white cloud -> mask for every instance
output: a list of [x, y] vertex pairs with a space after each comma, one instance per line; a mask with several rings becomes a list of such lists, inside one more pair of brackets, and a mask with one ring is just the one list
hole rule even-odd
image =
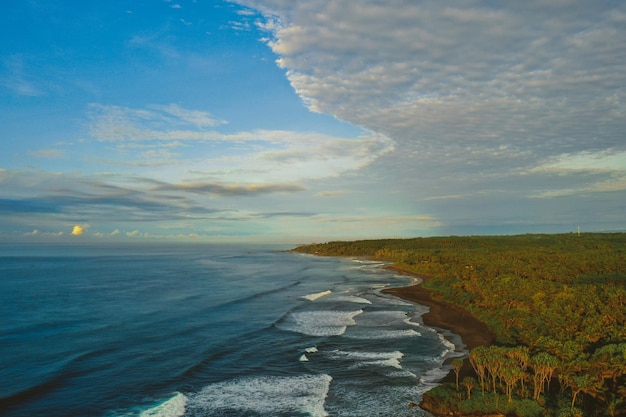
[[547, 161], [542, 165], [534, 169], [537, 171], [553, 171], [558, 172], [579, 171], [602, 172], [608, 172], [621, 171], [626, 174], [626, 151], [620, 151], [604, 150], [602, 151], [584, 151], [572, 154], [562, 154]]
[[21, 96], [31, 97], [42, 96], [44, 93], [38, 85], [38, 83], [34, 77], [29, 75], [28, 70], [28, 64], [26, 60], [22, 55], [17, 54], [8, 57], [2, 60], [8, 74], [4, 77], [0, 79], [0, 84], [14, 93]]
[[[391, 139], [395, 146], [360, 172], [370, 179], [371, 189], [393, 188], [409, 207], [419, 201], [423, 209], [431, 208], [459, 224], [484, 224], [483, 216], [497, 217], [493, 207], [510, 207], [505, 199], [515, 196], [517, 217], [533, 215], [539, 224], [543, 215], [559, 222], [567, 218], [549, 211], [567, 212], [567, 207], [547, 207], [532, 197], [570, 196], [584, 198], [589, 192], [606, 193], [604, 204], [596, 207], [611, 219], [624, 189], [623, 156], [626, 152], [626, 56], [624, 52], [626, 2], [562, 1], [491, 2], [484, 0], [440, 2], [416, 2], [408, 0], [346, 2], [339, 0], [314, 0], [303, 2], [280, 0], [237, 0], [241, 4], [261, 11], [266, 19], [260, 24], [267, 33], [265, 41], [278, 56], [277, 65], [285, 70], [292, 87], [312, 111], [326, 113]], [[463, 214], [453, 212], [471, 201], [473, 209]], [[516, 222], [502, 212], [497, 221]]]
[[[624, 146], [621, 134], [626, 128], [626, 91], [619, 86], [626, 85], [626, 57], [622, 54], [626, 28], [618, 19], [626, 10], [625, 4], [585, 2], [572, 5], [523, 2], [500, 4], [485, 1], [422, 3], [398, 0], [382, 4], [376, 1], [348, 2], [336, 0], [327, 1], [289, 2], [278, 0], [243, 0], [238, 2], [262, 10], [268, 17], [265, 27], [271, 34], [268, 44], [279, 57], [278, 64], [284, 68], [293, 87], [313, 111], [331, 114], [372, 131], [382, 133], [396, 141], [398, 151], [411, 155], [413, 164], [448, 166], [448, 155], [463, 148], [482, 149], [474, 156], [465, 154], [465, 160], [472, 158], [483, 166], [498, 162], [490, 153], [504, 145], [514, 144], [517, 152], [526, 152], [524, 159], [510, 159], [509, 165], [523, 166], [550, 155], [608, 146]], [[594, 144], [588, 140], [591, 133], [598, 138]]]
[[65, 153], [63, 150], [53, 149], [43, 149], [45, 150], [40, 150], [30, 151], [29, 154], [30, 155], [34, 157], [40, 158], [51, 159], [55, 159], [63, 157]]
[[[302, 132], [278, 130], [260, 130], [232, 133], [222, 133], [213, 129], [224, 122], [218, 121], [206, 112], [185, 109], [175, 105], [161, 106], [155, 105], [142, 109], [91, 104], [91, 135], [99, 141], [114, 142], [126, 158], [118, 161], [101, 159], [97, 162], [142, 166], [181, 165], [206, 177], [216, 178], [223, 182], [284, 182], [287, 177], [291, 181], [315, 178], [334, 177], [348, 171], [361, 169], [394, 149], [394, 142], [382, 134], [364, 134], [355, 138], [344, 138], [313, 132]], [[150, 149], [134, 156], [134, 160], [127, 160], [128, 151], [138, 151], [146, 148]], [[168, 150], [175, 147], [187, 147], [184, 152], [175, 153]], [[183, 181], [180, 170], [174, 180]], [[168, 182], [172, 180], [172, 171], [167, 171]]]

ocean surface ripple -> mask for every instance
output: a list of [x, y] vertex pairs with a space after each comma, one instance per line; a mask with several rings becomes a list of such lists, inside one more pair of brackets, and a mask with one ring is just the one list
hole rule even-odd
[[458, 354], [449, 339], [420, 323], [423, 308], [380, 293], [380, 288], [410, 284], [412, 280], [383, 269], [384, 264], [358, 260], [307, 256], [281, 251], [287, 247], [264, 245], [185, 245], [49, 247], [0, 246], [0, 412], [5, 417], [40, 416], [166, 417], [215, 416], [427, 416], [424, 412], [406, 407], [445, 374], [444, 359]]

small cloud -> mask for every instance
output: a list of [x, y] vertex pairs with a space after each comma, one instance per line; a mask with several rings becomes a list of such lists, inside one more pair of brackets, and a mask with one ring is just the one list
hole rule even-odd
[[465, 197], [464, 195], [458, 194], [451, 194], [449, 195], [433, 196], [425, 198], [424, 197], [424, 201], [443, 200], [447, 200], [460, 199]]
[[116, 236], [120, 234], [120, 231], [117, 229], [116, 229], [110, 233], [110, 236]]
[[326, 191], [318, 192], [316, 195], [320, 197], [337, 197], [345, 194], [352, 193], [349, 191], [339, 190], [337, 191]]
[[182, 191], [200, 194], [211, 194], [224, 197], [262, 195], [271, 193], [282, 192], [297, 192], [305, 189], [303, 186], [295, 184], [233, 184], [227, 185], [215, 183], [206, 183], [199, 182], [195, 183], [162, 184], [154, 188], [163, 191]]
[[253, 16], [257, 14], [256, 12], [250, 9], [241, 9], [240, 11], [239, 9], [236, 13], [242, 16]]
[[52, 149], [45, 149], [47, 150], [28, 151], [29, 155], [35, 157], [39, 158], [54, 159], [60, 158], [64, 155], [64, 151], [60, 150]]
[[7, 78], [1, 79], [0, 82], [7, 88], [11, 90], [17, 95], [29, 97], [34, 97], [43, 95], [43, 93], [29, 77], [28, 73], [27, 63], [24, 62], [24, 58], [18, 54], [3, 60], [4, 65], [10, 74]]
[[596, 152], [583, 151], [571, 154], [563, 154], [559, 155], [548, 162], [534, 169], [534, 171], [572, 172], [576, 171], [599, 172], [605, 172], [626, 171], [626, 151], [615, 151], [609, 149]]
[[140, 234], [141, 233], [137, 230], [135, 230], [131, 232], [126, 232], [126, 236], [131, 237], [138, 237]]
[[174, 4], [170, 6], [170, 8], [177, 9], [181, 9], [182, 7], [182, 6], [178, 4]]
[[251, 28], [249, 23], [248, 22], [230, 21], [229, 24], [230, 24], [230, 28], [237, 31], [247, 31]]
[[38, 229], [34, 229], [32, 232], [28, 232], [23, 235], [25, 236], [36, 236], [40, 234], [39, 230]]

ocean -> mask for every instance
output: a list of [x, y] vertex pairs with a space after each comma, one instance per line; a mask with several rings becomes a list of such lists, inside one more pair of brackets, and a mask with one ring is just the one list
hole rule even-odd
[[56, 416], [142, 417], [207, 416], [430, 416], [425, 411], [407, 404], [420, 401], [421, 395], [449, 371], [443, 361], [460, 353], [455, 336], [424, 326], [420, 318], [426, 308], [379, 292], [385, 287], [410, 285], [414, 280], [383, 268], [385, 264], [359, 259], [321, 257], [285, 252], [290, 247], [273, 245], [220, 245], [32, 246], [0, 245], [0, 415], [5, 417]]

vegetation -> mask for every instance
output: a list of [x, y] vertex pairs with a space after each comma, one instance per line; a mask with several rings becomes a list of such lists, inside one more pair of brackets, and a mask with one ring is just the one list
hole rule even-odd
[[[394, 262], [395, 267], [427, 277], [424, 286], [433, 290], [442, 300], [463, 306], [488, 325], [497, 336], [496, 346], [473, 348], [469, 360], [475, 372], [475, 378], [456, 382], [450, 387], [445, 385], [427, 394], [444, 396], [450, 409], [472, 413], [495, 411], [511, 415], [594, 416], [626, 416], [626, 233], [588, 233], [582, 234], [450, 237], [334, 242], [297, 247], [295, 251], [326, 255], [367, 257]], [[520, 406], [529, 412], [523, 415]], [[537, 406], [543, 410], [536, 415]]]

